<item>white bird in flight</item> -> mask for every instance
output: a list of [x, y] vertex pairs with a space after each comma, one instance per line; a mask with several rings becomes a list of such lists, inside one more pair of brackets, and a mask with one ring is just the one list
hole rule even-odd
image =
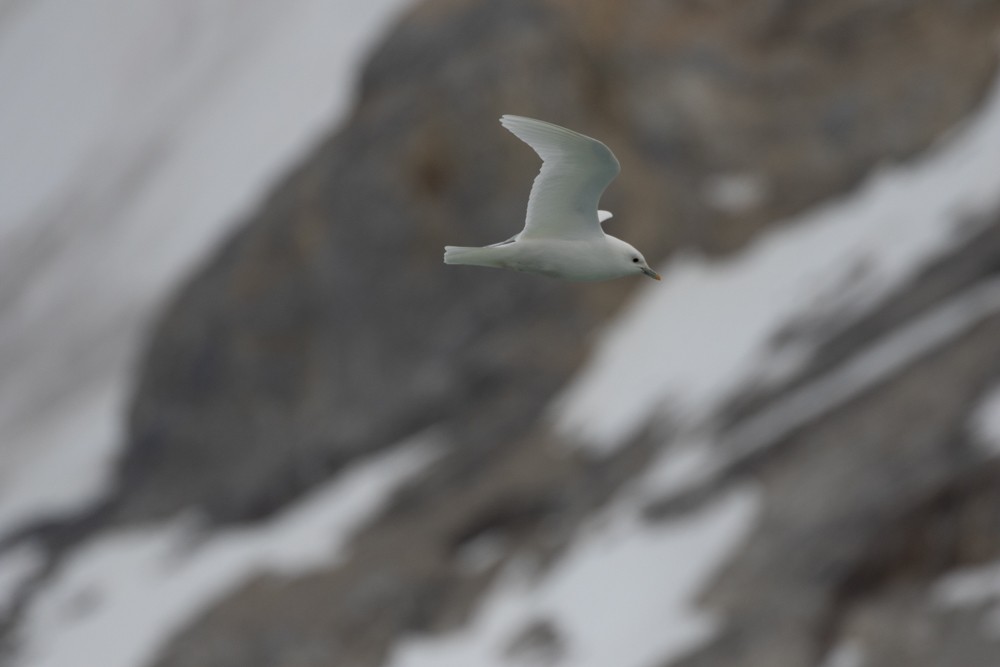
[[445, 246], [444, 263], [511, 269], [578, 281], [597, 281], [642, 274], [660, 281], [660, 276], [650, 268], [641, 253], [628, 243], [604, 233], [601, 223], [613, 216], [610, 212], [598, 210], [599, 197], [620, 171], [619, 162], [609, 148], [600, 141], [550, 123], [521, 116], [505, 115], [499, 120], [503, 126], [534, 149], [544, 162], [530, 192], [524, 229], [508, 240], [485, 247]]

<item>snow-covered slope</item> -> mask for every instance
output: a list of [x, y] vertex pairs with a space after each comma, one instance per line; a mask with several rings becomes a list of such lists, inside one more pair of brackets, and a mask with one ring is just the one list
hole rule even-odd
[[[816, 294], [835, 293], [852, 267], [867, 261], [866, 289], [840, 293], [836, 305], [857, 316], [877, 303], [877, 299], [951, 246], [965, 217], [996, 204], [1000, 189], [977, 174], [1000, 172], [1000, 103], [995, 92], [975, 118], [915, 164], [886, 170], [840, 201], [809, 212], [727, 262], [680, 261], [666, 267], [667, 284], [648, 287], [610, 330], [593, 363], [555, 408], [565, 424], [597, 436], [607, 447], [621, 441], [630, 425], [642, 423], [687, 381], [686, 410], [708, 422], [726, 393], [759, 379], [770, 336], [789, 320], [816, 311]], [[511, 664], [564, 660], [579, 664], [647, 664], [682, 654], [707, 639], [726, 621], [700, 614], [691, 603], [710, 576], [753, 528], [757, 499], [752, 489], [744, 488], [689, 515], [650, 525], [638, 518], [645, 501], [698, 479], [712, 461], [702, 455], [708, 442], [696, 437], [673, 447], [603, 513], [593, 518], [552, 569], [534, 573], [517, 562], [498, 578], [470, 624], [441, 639], [409, 639], [398, 644], [390, 665]], [[141, 665], [165, 636], [252, 571], [279, 566], [289, 558], [308, 568], [321, 544], [294, 554], [273, 545], [300, 525], [303, 512], [318, 517], [309, 530], [319, 531], [324, 521], [341, 521], [307, 502], [263, 526], [238, 535], [221, 533], [178, 559], [171, 571], [172, 590], [183, 590], [161, 616], [135, 621], [146, 596], [157, 596], [158, 577], [147, 576], [151, 568], [159, 568], [186, 533], [175, 525], [106, 538], [79, 551], [28, 608], [27, 643], [16, 665], [67, 665], [91, 642], [102, 647], [122, 617], [133, 618], [135, 643], [119, 645], [120, 653], [99, 653], [104, 664]], [[861, 366], [866, 369], [897, 368], [878, 361], [881, 348], [918, 353], [1000, 306], [990, 283], [941, 306], [896, 334], [906, 341], [876, 341]], [[643, 378], [662, 382], [647, 403], [620, 405], [614, 401], [621, 378], [653, 363], [663, 364]], [[342, 493], [353, 493], [360, 480], [387, 485], [419, 468], [411, 462], [372, 468], [344, 486]], [[771, 308], [758, 308], [754, 319], [732, 303], [761, 304], [753, 295], [780, 293], [788, 293]], [[103, 602], [62, 619], [85, 588]], [[728, 354], [686, 342], [709, 337], [727, 336]], [[868, 385], [846, 365], [848, 381], [837, 397]], [[32, 571], [23, 553], [10, 560], [11, 577]], [[994, 399], [984, 402], [982, 431], [989, 433]], [[741, 327], [711, 319], [728, 315], [757, 323]], [[829, 664], [848, 664], [856, 649], [832, 655]], [[226, 577], [212, 576], [222, 562], [239, 565]], [[683, 369], [719, 369], [702, 377], [684, 376]], [[910, 232], [906, 243], [894, 243], [900, 223]], [[337, 480], [315, 497], [339, 493]], [[544, 621], [541, 642], [531, 631], [538, 620]], [[669, 634], [642, 625], [649, 622], [673, 628]], [[47, 642], [53, 632], [65, 638], [60, 644]], [[133, 579], [121, 579], [122, 567], [134, 572]], [[684, 364], [670, 351], [684, 348]], [[781, 362], [784, 375], [796, 366]], [[818, 391], [808, 383], [799, 394]], [[693, 432], [706, 422], [692, 421]], [[377, 505], [379, 492], [366, 501]]]
[[975, 436], [988, 450], [994, 453], [1000, 453], [1000, 385], [991, 391], [976, 411], [972, 428]]
[[197, 522], [182, 518], [165, 525], [110, 534], [84, 546], [35, 599], [21, 636], [18, 664], [34, 667], [76, 667], [84, 655], [87, 663], [107, 667], [130, 667], [148, 664], [167, 637], [214, 601], [254, 575], [275, 572], [290, 574], [343, 558], [352, 533], [375, 513], [394, 488], [419, 472], [434, 458], [433, 442], [415, 441], [403, 443], [389, 454], [378, 457], [332, 480], [323, 488], [268, 522], [246, 529], [232, 529], [200, 537]]
[[0, 535], [33, 516], [68, 511], [100, 494], [119, 442], [130, 365], [144, 328], [165, 294], [262, 195], [268, 184], [330, 127], [345, 108], [358, 66], [373, 41], [406, 1], [246, 0], [132, 2], [128, 0], [40, 0], [10, 5], [0, 16], [0, 275]]
[[[970, 233], [969, 222], [1000, 205], [1000, 84], [996, 84], [979, 113], [954, 131], [918, 162], [880, 169], [852, 194], [777, 225], [778, 229], [733, 258], [715, 262], [687, 255], [661, 268], [664, 285], [646, 289], [606, 334], [594, 359], [560, 401], [554, 415], [559, 426], [599, 449], [612, 449], [644, 424], [655, 410], [665, 409], [688, 430], [704, 427], [721, 403], [748, 384], [774, 382], [792, 375], [821, 340], [796, 339], [776, 349], [773, 341], [783, 327], [804, 316], [837, 319], [842, 327], [868, 309]], [[637, 384], [645, 389], [640, 393], [624, 390]], [[906, 346], [888, 345], [895, 353]]]
[[[165, 293], [258, 198], [263, 187], [337, 117], [359, 52], [401, 0], [347, 5], [316, 0], [128, 3], [123, 0], [93, 0], [75, 5], [42, 0], [0, 8], [0, 89], [18, 92], [0, 99], [0, 372], [0, 534], [28, 518], [75, 508], [100, 492], [119, 440], [129, 365], [146, 323]], [[592, 361], [550, 411], [559, 427], [610, 453], [661, 412], [670, 411], [679, 432], [658, 459], [580, 526], [545, 569], [519, 557], [502, 566], [468, 621], [448, 636], [401, 638], [389, 658], [392, 665], [657, 664], [709, 641], [728, 621], [697, 608], [697, 597], [755, 529], [765, 500], [754, 483], [742, 483], [692, 510], [651, 521], [648, 502], [688, 487], [717, 468], [716, 413], [728, 397], [756, 383], [778, 383], [802, 368], [819, 340], [800, 337], [775, 350], [772, 337], [791, 321], [835, 312], [845, 326], [962, 239], [961, 224], [1000, 203], [1000, 91], [995, 91], [975, 117], [914, 163], [883, 169], [847, 197], [804, 213], [723, 262], [683, 256], [664, 268], [665, 283], [646, 286], [604, 336]], [[329, 566], [349, 550], [348, 539], [397, 486], [423, 470], [428, 450], [410, 441], [393, 452], [358, 465], [258, 525], [199, 533], [187, 519], [94, 536], [71, 551], [25, 605], [12, 664], [22, 667], [92, 664], [141, 667], [171, 635], [257, 572], [293, 574]], [[783, 397], [739, 429], [749, 443], [762, 441], [852, 396], [1000, 309], [1000, 289], [991, 281], [966, 290], [868, 345], [835, 369]], [[0, 613], [39, 568], [40, 554], [28, 542], [0, 556]], [[995, 447], [998, 398], [988, 396], [970, 428]], [[829, 667], [864, 664], [862, 647], [844, 642], [826, 657]], [[751, 195], [715, 192], [725, 208], [738, 209]], [[972, 605], [979, 600], [944, 592], [942, 606]], [[988, 574], [994, 603], [996, 571]]]
[[[794, 340], [795, 350], [772, 350], [773, 337], [788, 323], [806, 315], [839, 315], [841, 326], [860, 316], [971, 232], [962, 225], [1000, 205], [1000, 84], [976, 115], [916, 163], [883, 169], [850, 195], [801, 215], [730, 260], [713, 262], [688, 257], [662, 267], [664, 285], [645, 286], [626, 313], [609, 328], [592, 362], [554, 407], [557, 424], [602, 453], [616, 448], [660, 410], [670, 410], [680, 431], [671, 448], [605, 516], [599, 517], [552, 570], [531, 578], [514, 569], [496, 585], [468, 627], [439, 639], [404, 641], [391, 663], [395, 667], [434, 665], [603, 664], [636, 665], [666, 664], [705, 640], [723, 621], [700, 617], [691, 604], [718, 564], [726, 561], [754, 525], [753, 495], [718, 499], [701, 512], [655, 525], [635, 522], [642, 505], [635, 499], [667, 496], [696, 484], [723, 463], [712, 458], [735, 444], [749, 449], [832, 409], [1000, 311], [1000, 281], [978, 284], [866, 348], [839, 367], [802, 387], [720, 443], [712, 441], [715, 413], [732, 393], [758, 382], [786, 379], [806, 361], [816, 340]], [[830, 655], [827, 665], [858, 665], [859, 648], [847, 644]], [[986, 438], [993, 432], [995, 396], [983, 403], [979, 428]], [[528, 632], [542, 619], [544, 632]]]
[[[404, 641], [390, 663], [394, 667], [435, 667], [496, 666], [524, 664], [568, 664], [597, 667], [613, 664], [623, 667], [647, 667], [686, 653], [712, 635], [719, 621], [691, 607], [693, 598], [754, 526], [756, 496], [751, 489], [743, 489], [688, 517], [663, 527], [642, 524], [638, 497], [627, 495], [585, 529], [583, 536], [550, 573], [532, 573], [529, 568], [510, 567], [483, 604], [470, 626], [440, 639]], [[548, 641], [531, 641], [532, 623], [546, 623]]]

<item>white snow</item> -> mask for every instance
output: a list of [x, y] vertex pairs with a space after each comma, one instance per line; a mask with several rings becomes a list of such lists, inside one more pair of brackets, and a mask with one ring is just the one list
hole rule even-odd
[[987, 607], [984, 619], [984, 630], [988, 636], [1000, 641], [1000, 561], [976, 567], [964, 568], [947, 575], [938, 582], [932, 594], [937, 603], [945, 609], [959, 609], [973, 607]]
[[823, 662], [821, 667], [862, 667], [866, 664], [864, 651], [861, 645], [857, 641], [847, 640], [839, 644], [831, 651]]
[[437, 453], [433, 443], [416, 440], [401, 445], [388, 453], [352, 468], [270, 521], [250, 528], [228, 529], [202, 535], [197, 522], [187, 518], [151, 528], [127, 530], [102, 536], [81, 547], [33, 600], [20, 634], [24, 644], [14, 656], [14, 667], [79, 667], [84, 664], [105, 667], [140, 667], [150, 663], [159, 647], [197, 613], [254, 575], [269, 573], [295, 574], [343, 559], [350, 535], [379, 509], [392, 491], [424, 469]]
[[979, 605], [994, 599], [1000, 600], [1000, 561], [981, 566], [961, 569], [946, 576], [937, 584], [934, 594], [938, 602], [946, 607], [962, 607]]
[[509, 655], [509, 647], [532, 622], [548, 621], [557, 633], [560, 647], [546, 656], [547, 664], [580, 667], [649, 667], [683, 654], [709, 640], [722, 621], [693, 607], [695, 596], [744, 539], [757, 518], [758, 498], [755, 492], [745, 487], [681, 519], [656, 524], [644, 523], [638, 516], [640, 505], [633, 493], [625, 493], [604, 515], [595, 518], [550, 570], [540, 574], [527, 571], [526, 567], [512, 567], [500, 576], [468, 625], [451, 634], [435, 638], [413, 637], [398, 644], [388, 667], [485, 667], [509, 665], [518, 657]]
[[456, 564], [459, 570], [468, 574], [479, 574], [489, 569], [501, 561], [507, 548], [507, 540], [501, 531], [489, 531], [477, 536], [468, 543], [462, 546], [456, 554]]
[[703, 199], [711, 206], [725, 213], [738, 214], [751, 210], [761, 205], [766, 199], [768, 195], [766, 182], [759, 174], [747, 173], [727, 173], [716, 175], [707, 180], [702, 189]]
[[0, 189], [0, 494], [0, 535], [30, 517], [68, 510], [92, 499], [105, 483], [109, 465], [117, 450], [128, 377], [141, 334], [166, 294], [260, 198], [268, 185], [317, 140], [346, 110], [358, 65], [378, 33], [409, 0], [216, 0], [212, 1], [34, 0], [0, 14]]
[[[740, 455], [753, 453], [797, 427], [805, 424], [881, 382], [943, 344], [966, 332], [989, 316], [1000, 313], [1000, 279], [994, 279], [971, 287], [865, 347], [836, 368], [798, 389], [740, 425], [725, 436], [725, 450]], [[990, 418], [995, 416], [996, 405], [987, 406]]]
[[15, 596], [19, 593], [22, 586], [30, 579], [39, 573], [44, 564], [44, 553], [34, 544], [23, 544], [0, 556], [0, 618], [2, 618], [9, 612]]
[[682, 438], [671, 443], [670, 449], [649, 467], [636, 487], [639, 497], [648, 500], [657, 500], [670, 496], [679, 495], [707, 481], [723, 462], [713, 441], [707, 437], [687, 439]]
[[0, 466], [0, 531], [34, 515], [57, 512], [62, 509], [79, 505], [100, 494], [109, 481], [115, 447], [121, 438], [119, 421], [114, 419], [97, 419], [94, 415], [114, 415], [123, 414], [125, 383], [108, 380], [103, 387], [93, 387], [90, 392], [74, 394], [50, 416], [22, 434], [15, 434], [14, 443], [3, 443], [10, 448], [0, 453], [4, 465]]
[[[671, 444], [670, 455], [654, 466], [647, 478], [650, 484], [644, 491], [647, 496], [660, 501], [683, 494], [712, 481], [718, 473], [776, 443], [795, 429], [834, 409], [881, 382], [941, 345], [968, 331], [987, 317], [1000, 313], [1000, 278], [973, 286], [868, 345], [836, 367], [775, 401], [756, 414], [723, 433], [713, 433], [709, 428], [677, 438]], [[987, 419], [995, 417], [998, 399], [993, 395], [978, 409], [974, 422], [981, 426]], [[985, 433], [989, 429], [984, 427], [978, 432]]]
[[[646, 287], [605, 333], [587, 367], [556, 404], [552, 415], [559, 429], [590, 447], [605, 451], [619, 446], [656, 411], [667, 409], [682, 429], [697, 429], [734, 390], [775, 374], [762, 370], [771, 354], [774, 335], [797, 315], [836, 312], [841, 320], [862, 313], [957, 241], [960, 227], [972, 213], [989, 211], [1000, 203], [1000, 84], [974, 117], [947, 135], [948, 139], [913, 163], [883, 168], [854, 193], [775, 226], [775, 231], [733, 258], [714, 262], [687, 254], [662, 267], [663, 282]], [[796, 341], [794, 353], [779, 351], [785, 376], [796, 368], [788, 359], [804, 361], [813, 342]]]
[[972, 419], [972, 428], [978, 442], [993, 455], [1000, 455], [1000, 384], [991, 390], [976, 409]]

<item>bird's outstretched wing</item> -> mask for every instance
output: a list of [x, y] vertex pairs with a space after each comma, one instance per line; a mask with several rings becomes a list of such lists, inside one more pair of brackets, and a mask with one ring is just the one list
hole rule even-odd
[[505, 115], [500, 119], [503, 126], [534, 149], [544, 162], [533, 184], [529, 198], [525, 226], [518, 239], [558, 238], [567, 240], [591, 238], [603, 234], [598, 218], [597, 207], [601, 194], [620, 171], [620, 164], [609, 148], [599, 141], [553, 124], [520, 116]]

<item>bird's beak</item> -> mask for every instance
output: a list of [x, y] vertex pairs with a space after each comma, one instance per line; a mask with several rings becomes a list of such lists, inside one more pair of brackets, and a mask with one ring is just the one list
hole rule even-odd
[[658, 281], [661, 281], [661, 276], [657, 273], [651, 269], [644, 266], [641, 270], [646, 275]]

